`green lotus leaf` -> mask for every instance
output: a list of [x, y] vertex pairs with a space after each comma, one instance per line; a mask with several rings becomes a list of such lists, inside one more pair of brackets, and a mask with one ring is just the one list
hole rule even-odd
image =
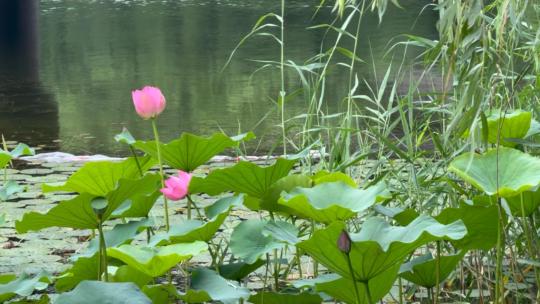
[[[462, 238], [466, 235], [467, 231], [462, 221], [457, 221], [445, 226], [429, 216], [421, 215], [405, 227], [397, 227], [391, 226], [385, 221], [379, 218], [371, 218], [365, 221], [360, 232], [355, 234], [351, 234], [352, 245], [350, 255], [356, 279], [360, 281], [367, 281], [385, 271], [397, 265], [401, 265], [406, 256], [423, 244], [438, 240], [457, 240]], [[316, 231], [311, 238], [296, 245], [329, 269], [345, 278], [351, 279], [346, 256], [339, 250], [336, 244], [340, 234], [345, 227], [343, 222], [334, 222], [325, 229]]]
[[244, 194], [238, 194], [240, 195], [235, 195], [221, 198], [219, 199], [211, 205], [205, 208], [205, 213], [208, 219], [212, 219], [221, 214], [229, 210], [233, 207], [242, 205], [244, 198]]
[[55, 282], [55, 289], [59, 292], [64, 292], [70, 290], [74, 288], [81, 282], [87, 280], [98, 280], [98, 262], [99, 264], [98, 254], [94, 254], [93, 256], [87, 257], [81, 257], [76, 260], [71, 267], [63, 272]]
[[[356, 281], [356, 286], [358, 289], [360, 296], [360, 304], [371, 304], [376, 303], [388, 293], [394, 284], [399, 269], [399, 265], [395, 265], [380, 273], [368, 281], [364, 282]], [[355, 291], [354, 281], [346, 278], [341, 278], [333, 281], [316, 283], [315, 287], [318, 292], [322, 292], [346, 303], [357, 303]], [[371, 298], [370, 302], [368, 298], [368, 287]]]
[[294, 225], [284, 222], [263, 221], [254, 219], [250, 219], [242, 222], [235, 228], [231, 235], [230, 242], [230, 248], [232, 253], [238, 258], [249, 264], [253, 264], [263, 255], [271, 250], [283, 247], [285, 242], [298, 236], [298, 231]]
[[11, 154], [10, 153], [5, 151], [1, 149], [0, 150], [0, 168], [4, 168], [13, 158]]
[[196, 242], [170, 245], [161, 247], [141, 247], [130, 245], [124, 245], [114, 248], [108, 248], [107, 253], [110, 257], [115, 258], [140, 271], [150, 276], [155, 277], [162, 275], [179, 263], [207, 250], [208, 246], [205, 242], [197, 241]]
[[278, 203], [282, 192], [289, 192], [298, 187], [308, 188], [312, 186], [313, 182], [309, 176], [300, 174], [295, 174], [286, 176], [280, 179], [270, 186], [270, 187], [266, 193], [262, 198], [259, 203], [258, 209], [266, 210], [273, 212], [279, 212], [289, 214], [289, 208], [279, 204]]
[[[201, 165], [206, 163], [213, 157], [227, 148], [236, 147], [242, 141], [247, 141], [256, 137], [250, 132], [233, 137], [229, 137], [222, 133], [214, 133], [211, 137], [206, 138], [187, 133], [183, 133], [179, 139], [174, 140], [167, 144], [160, 143], [161, 156], [164, 162], [170, 166], [187, 172], [191, 172]], [[157, 159], [157, 149], [155, 141], [136, 141], [133, 146]]]
[[142, 290], [152, 299], [154, 304], [167, 304], [171, 303], [171, 298], [180, 300], [184, 303], [202, 303], [215, 301], [228, 304], [238, 303], [242, 299], [247, 299], [250, 295], [249, 289], [242, 287], [236, 282], [226, 280], [213, 271], [205, 268], [197, 268], [192, 272], [190, 289], [185, 293], [181, 293], [173, 285], [161, 285], [145, 286]]
[[540, 187], [534, 191], [525, 191], [518, 195], [505, 198], [511, 212], [512, 216], [519, 217], [527, 217], [533, 214], [539, 210], [540, 206]]
[[488, 139], [489, 143], [495, 144], [500, 141], [501, 146], [514, 147], [516, 143], [505, 140], [508, 138], [517, 138], [521, 139], [526, 136], [531, 126], [532, 117], [532, 113], [520, 110], [517, 110], [511, 113], [504, 113], [499, 110], [495, 110], [487, 115]]
[[131, 282], [141, 288], [154, 280], [152, 277], [146, 274], [127, 265], [122, 265], [115, 270], [112, 274], [110, 274], [109, 278], [111, 282]]
[[349, 176], [341, 172], [318, 171], [312, 178], [315, 185], [331, 182], [342, 182], [354, 188], [357, 188], [358, 186], [354, 180]]
[[339, 220], [346, 220], [367, 209], [390, 195], [384, 183], [380, 183], [366, 189], [356, 189], [342, 182], [329, 182], [319, 184], [312, 188], [296, 188], [290, 192], [283, 195], [278, 204], [286, 206], [291, 214], [304, 218], [313, 220], [324, 223], [330, 223]]
[[126, 144], [131, 145], [135, 144], [136, 142], [135, 138], [133, 136], [129, 131], [128, 129], [124, 127], [121, 133], [115, 135], [114, 137], [115, 141]]
[[4, 303], [3, 302], [16, 296], [21, 296], [25, 297], [30, 295], [36, 290], [43, 290], [47, 288], [50, 282], [50, 275], [44, 272], [41, 272], [33, 276], [24, 272], [20, 277], [17, 278], [11, 275], [3, 276], [0, 279], [0, 302]]
[[[402, 265], [400, 269], [400, 276], [405, 279], [413, 283], [426, 288], [434, 288], [437, 284], [437, 260], [429, 253], [414, 259]], [[454, 255], [440, 256], [439, 261], [439, 283], [441, 283], [455, 270], [456, 266], [463, 258], [465, 251]]]
[[[143, 228], [149, 227], [152, 225], [152, 221], [149, 219], [145, 219], [137, 221], [131, 221], [127, 223], [123, 223], [115, 225], [112, 229], [104, 232], [105, 243], [107, 247], [115, 247], [125, 243], [134, 239], [139, 233]], [[89, 243], [87, 248], [83, 252], [72, 257], [72, 260], [75, 260], [81, 257], [90, 257], [99, 251], [99, 238], [95, 237]]]
[[6, 151], [2, 149], [0, 149], [0, 168], [4, 168], [12, 159], [17, 158], [24, 155], [30, 156], [35, 154], [35, 151], [27, 145], [22, 143], [19, 143], [15, 148], [10, 151]]
[[244, 193], [248, 195], [259, 199], [263, 198], [274, 183], [288, 174], [296, 162], [296, 160], [288, 160], [279, 158], [273, 165], [265, 167], [261, 167], [250, 162], [242, 161], [231, 167], [213, 170], [206, 178], [193, 177], [190, 184], [190, 193], [206, 193], [210, 195], [217, 195], [224, 192], [231, 191], [238, 193]]
[[5, 222], [5, 214], [0, 214], [0, 225], [3, 225]]
[[[134, 179], [139, 177], [140, 173], [137, 164], [133, 158], [129, 158], [121, 162], [101, 161], [87, 163], [76, 172], [68, 178], [68, 180], [61, 186], [43, 184], [43, 192], [64, 191], [82, 193], [87, 193], [96, 196], [104, 196], [116, 188], [120, 179]], [[140, 157], [138, 160], [143, 172], [149, 169], [155, 162], [149, 157]]]
[[56, 299], [55, 304], [87, 304], [104, 303], [127, 304], [151, 304], [152, 302], [134, 283], [109, 283], [98, 281], [83, 281], [73, 290], [69, 292], [60, 294]]
[[493, 204], [485, 206], [478, 204], [473, 205], [465, 203], [461, 203], [459, 208], [445, 208], [439, 215], [435, 217], [438, 221], [444, 224], [449, 224], [458, 220], [462, 220], [468, 232], [466, 236], [459, 240], [452, 241], [453, 245], [465, 251], [474, 249], [483, 250], [488, 250], [494, 247], [497, 241], [498, 214], [498, 210], [497, 206]]
[[0, 187], [0, 200], [4, 201], [7, 200], [13, 195], [17, 193], [22, 192], [24, 191], [24, 187], [20, 186], [16, 181], [10, 180]]
[[[63, 201], [51, 209], [45, 214], [34, 212], [25, 213], [21, 221], [16, 221], [16, 230], [20, 233], [24, 233], [31, 230], [38, 230], [49, 227], [67, 227], [79, 229], [96, 229], [98, 226], [98, 219], [91, 205], [94, 196], [87, 193], [83, 193], [70, 200]], [[135, 180], [121, 179], [118, 183], [117, 188], [106, 195], [107, 205], [106, 209], [102, 217], [103, 221], [107, 220], [111, 215], [123, 202], [131, 197], [143, 194], [149, 194], [154, 192], [159, 183], [159, 175], [155, 174], [148, 174], [142, 178]]]
[[515, 149], [503, 147], [497, 149], [492, 149], [483, 154], [469, 153], [465, 153], [455, 158], [450, 164], [449, 170], [488, 195], [498, 195], [502, 197], [509, 197], [517, 195], [534, 187], [540, 184], [540, 159]]
[[239, 262], [219, 265], [218, 267], [220, 275], [227, 279], [236, 281], [240, 281], [246, 277], [254, 271], [265, 264], [267, 261], [260, 259], [255, 262], [250, 264], [243, 262]]
[[126, 200], [111, 214], [111, 218], [131, 218], [148, 217], [148, 214], [155, 204], [157, 199], [162, 195], [160, 191], [156, 189], [154, 192], [149, 194], [145, 193], [137, 195], [134, 195], [130, 198]]
[[150, 241], [149, 246], [158, 246], [181, 243], [187, 243], [195, 241], [201, 241], [208, 242], [216, 233], [227, 217], [229, 212], [227, 211], [222, 213], [212, 220], [207, 222], [196, 220], [185, 220], [179, 224], [171, 226], [168, 232], [162, 232], [154, 235]]
[[266, 291], [262, 291], [249, 297], [249, 302], [256, 304], [319, 304], [323, 302], [322, 298], [317, 294], [307, 292], [297, 293], [281, 293]]

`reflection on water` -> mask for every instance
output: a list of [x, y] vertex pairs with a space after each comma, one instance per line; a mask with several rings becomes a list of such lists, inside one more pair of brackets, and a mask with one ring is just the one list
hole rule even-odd
[[[33, 24], [30, 30], [17, 29], [20, 37], [32, 37], [30, 42], [21, 42], [22, 51], [10, 52], [5, 45], [1, 44], [0, 99], [1, 130], [10, 138], [35, 143], [60, 138], [60, 150], [80, 153], [103, 153], [116, 154], [123, 151], [121, 146], [114, 143], [113, 136], [126, 125], [137, 138], [151, 138], [150, 123], [137, 117], [131, 104], [130, 91], [146, 84], [158, 85], [168, 99], [167, 110], [158, 118], [163, 140], [172, 139], [185, 130], [207, 135], [221, 128], [229, 134], [254, 129], [258, 135], [276, 132], [277, 115], [273, 114], [262, 120], [275, 106], [269, 100], [277, 95], [279, 86], [278, 74], [268, 70], [252, 75], [259, 64], [248, 59], [277, 60], [278, 48], [266, 37], [255, 38], [242, 47], [226, 71], [219, 73], [230, 52], [262, 14], [279, 9], [279, 1], [211, 0], [130, 1], [42, 0], [39, 7], [26, 9], [24, 24]], [[389, 39], [400, 34], [413, 32], [425, 36], [434, 36], [436, 16], [430, 12], [417, 19], [420, 7], [430, 1], [415, 1], [406, 10], [392, 9], [386, 17], [388, 21], [380, 25], [375, 15], [365, 18], [363, 29], [360, 57], [369, 60], [372, 53], [378, 69], [385, 70], [388, 63], [382, 60]], [[299, 63], [319, 52], [320, 42], [324, 35], [323, 30], [306, 30], [307, 26], [329, 22], [331, 15], [328, 8], [312, 19], [317, 0], [287, 1], [287, 58]], [[333, 69], [330, 80], [331, 91], [344, 93], [347, 73]], [[287, 105], [290, 116], [301, 113], [305, 102], [299, 99]], [[292, 70], [288, 76], [287, 88], [291, 92], [299, 86]], [[373, 67], [366, 65], [360, 68], [361, 77], [371, 78]], [[261, 146], [264, 150], [273, 144], [267, 135]], [[337, 100], [327, 100], [330, 106], [336, 105], [341, 95], [329, 93]], [[34, 0], [17, 0], [33, 6]], [[37, 22], [31, 14], [32, 10], [40, 16]], [[30, 123], [31, 132], [21, 131]]]
[[51, 139], [59, 137], [58, 124], [58, 110], [56, 102], [53, 97], [40, 83], [39, 66], [38, 17], [38, 0], [19, 0], [17, 1], [0, 1], [0, 131], [9, 138], [31, 138], [34, 144], [45, 143], [51, 143]]

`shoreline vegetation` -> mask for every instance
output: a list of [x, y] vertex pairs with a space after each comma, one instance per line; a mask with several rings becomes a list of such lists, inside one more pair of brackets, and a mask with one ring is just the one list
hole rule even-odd
[[[4, 175], [0, 195], [7, 214], [0, 213], [1, 262], [10, 265], [24, 257], [39, 260], [42, 266], [62, 265], [62, 271], [0, 274], [0, 300], [15, 303], [58, 303], [237, 303], [347, 303], [360, 304], [391, 303], [540, 303], [540, 4], [527, 0], [468, 1], [440, 0], [423, 7], [438, 13], [438, 39], [404, 35], [405, 41], [390, 41], [386, 56], [400, 58], [414, 48], [421, 50], [412, 66], [422, 66], [425, 72], [418, 77], [404, 61], [398, 66], [391, 63], [373, 84], [358, 73], [358, 65], [371, 65], [358, 56], [358, 46], [365, 42], [360, 34], [366, 14], [375, 14], [384, 23], [387, 7], [400, 5], [396, 0], [323, 0], [310, 14], [320, 9], [332, 9], [332, 20], [309, 29], [322, 31], [320, 52], [301, 63], [287, 60], [287, 1], [281, 0], [279, 8], [261, 17], [231, 53], [227, 63], [237, 59], [237, 52], [255, 37], [269, 39], [278, 51], [274, 60], [255, 60], [257, 73], [277, 73], [280, 87], [272, 96], [279, 132], [268, 155], [278, 155], [269, 162], [244, 158], [246, 144], [257, 140], [253, 131], [231, 136], [220, 131], [206, 137], [186, 132], [167, 142], [160, 140], [162, 126], [158, 122], [167, 109], [166, 92], [151, 84], [131, 91], [133, 109], [152, 136], [139, 140], [125, 128], [114, 139], [132, 153], [126, 159], [89, 162], [74, 167], [57, 164], [18, 170], [14, 159], [36, 154], [32, 148], [22, 143], [8, 147], [4, 139], [0, 159]], [[338, 112], [328, 112], [327, 78], [333, 73], [343, 73], [346, 77]], [[429, 73], [440, 73], [443, 89], [425, 90], [421, 81]], [[293, 99], [305, 102], [305, 114], [292, 116], [288, 109]], [[234, 155], [226, 165], [208, 165], [209, 160], [226, 152]], [[301, 88], [288, 87], [286, 77], [291, 70], [300, 80]], [[397, 87], [407, 81], [408, 93], [399, 94]], [[71, 250], [51, 252], [51, 245]]]

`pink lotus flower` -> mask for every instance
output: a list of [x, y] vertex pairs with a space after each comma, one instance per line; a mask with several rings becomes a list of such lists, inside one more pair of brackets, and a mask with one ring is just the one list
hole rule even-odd
[[154, 87], [150, 86], [146, 86], [140, 90], [136, 90], [132, 91], [132, 98], [136, 111], [140, 117], [144, 119], [148, 119], [157, 117], [164, 109], [166, 105], [166, 100], [159, 88]]
[[165, 188], [160, 189], [164, 196], [171, 200], [176, 201], [181, 199], [185, 197], [188, 193], [189, 184], [192, 178], [191, 174], [185, 172], [180, 170], [178, 172], [178, 176], [172, 176], [165, 180]]

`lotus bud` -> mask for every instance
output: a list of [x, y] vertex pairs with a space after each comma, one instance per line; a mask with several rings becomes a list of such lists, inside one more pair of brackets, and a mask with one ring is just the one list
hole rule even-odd
[[351, 244], [352, 242], [349, 235], [347, 231], [343, 230], [342, 231], [337, 241], [337, 245], [339, 249], [339, 250], [348, 255], [350, 253], [351, 249]]

